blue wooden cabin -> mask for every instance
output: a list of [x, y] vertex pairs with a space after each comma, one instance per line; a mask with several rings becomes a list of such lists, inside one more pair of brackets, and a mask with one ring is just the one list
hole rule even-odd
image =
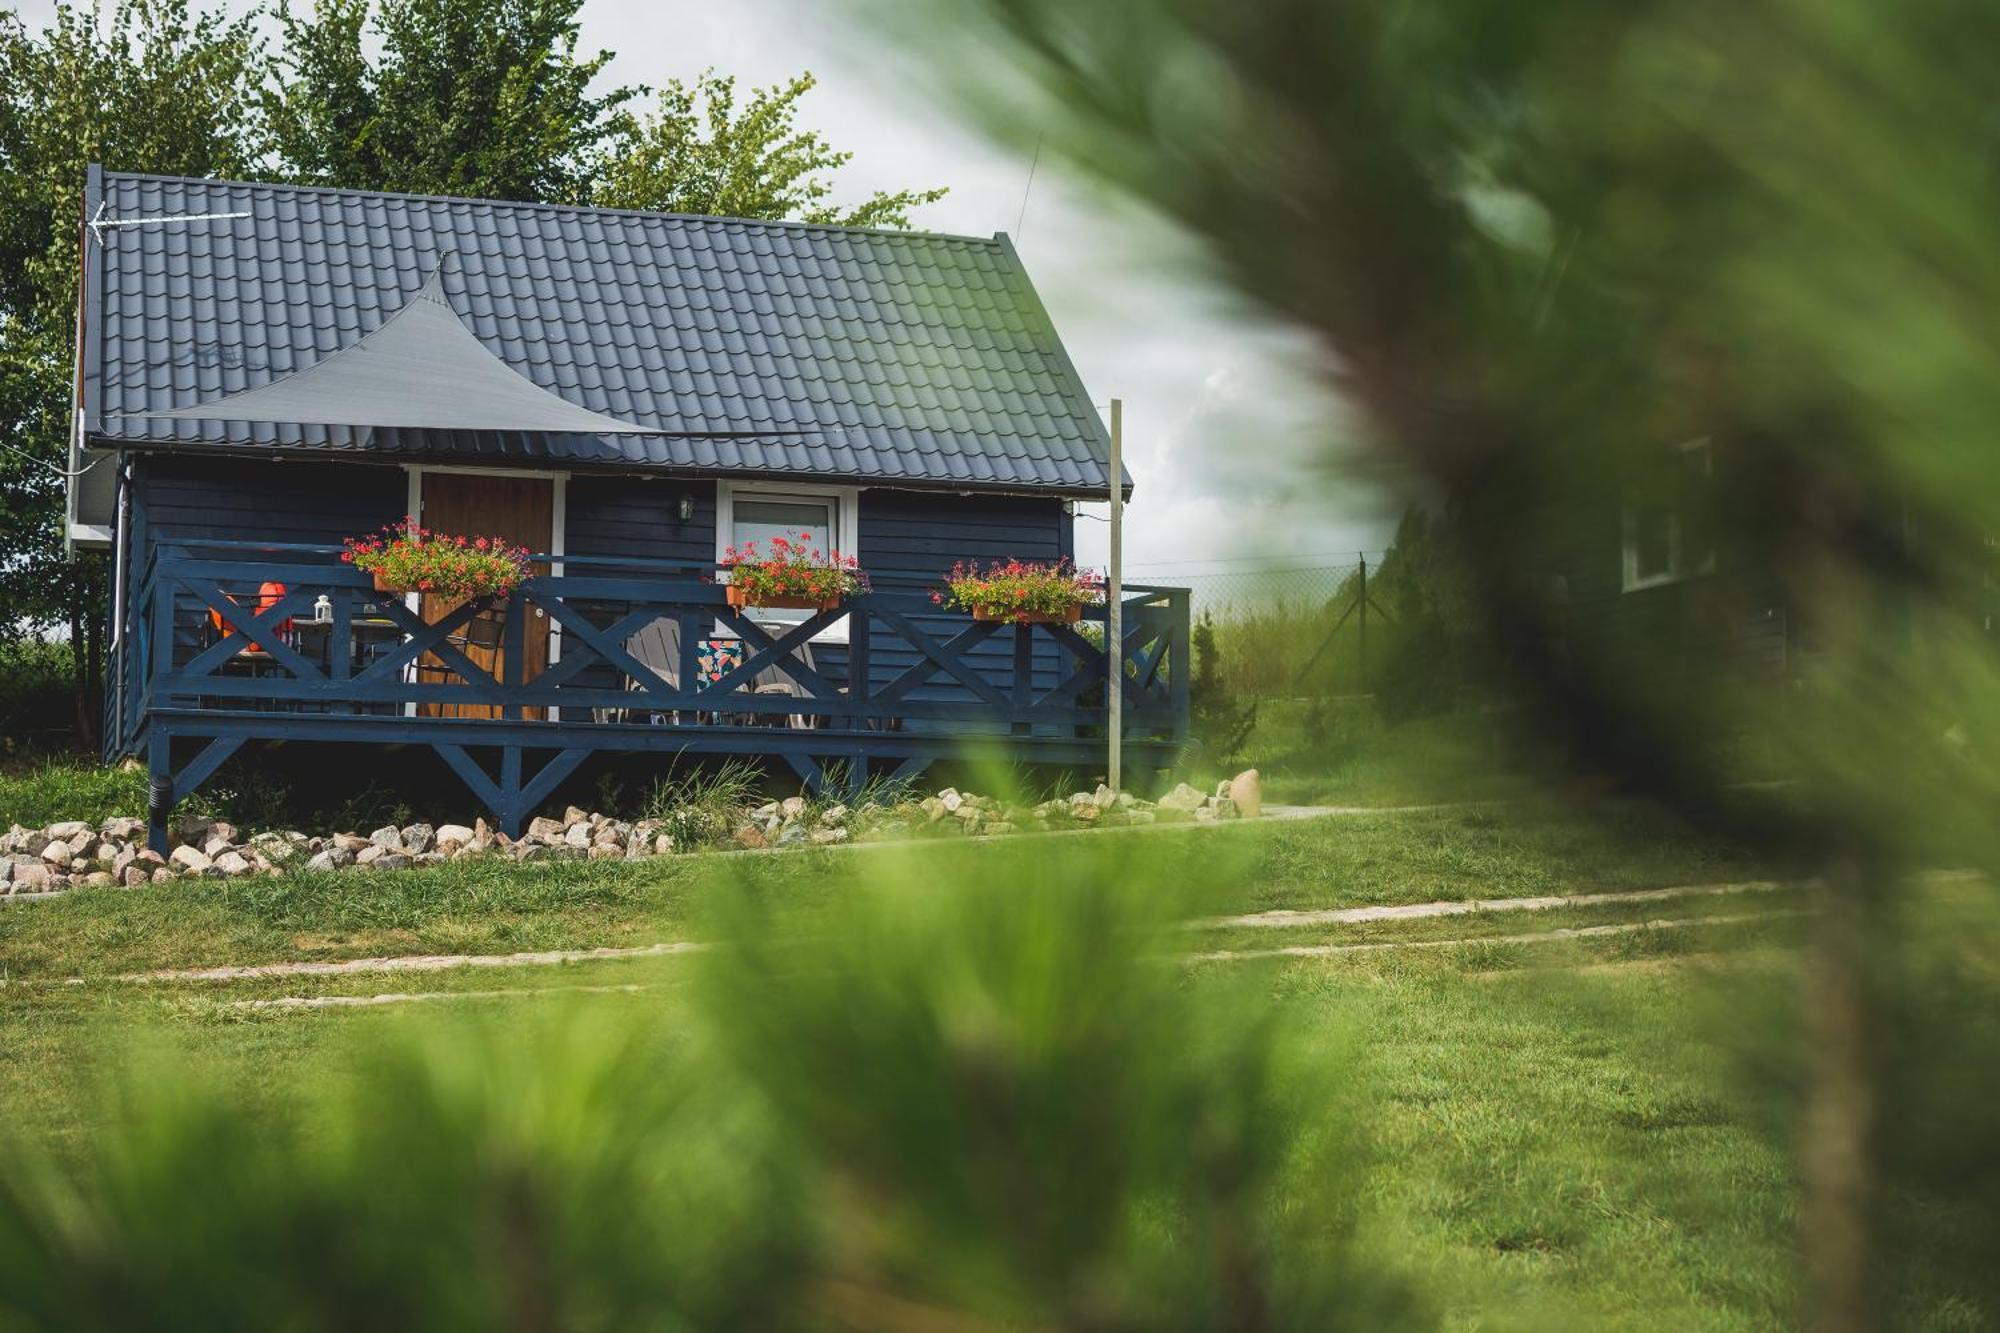
[[[1099, 418], [1006, 237], [976, 238], [89, 172], [69, 537], [112, 556], [104, 730], [106, 759], [142, 755], [152, 775], [154, 836], [163, 839], [166, 812], [246, 742], [432, 747], [506, 828], [517, 829], [591, 754], [746, 755], [784, 762], [810, 786], [915, 772], [975, 746], [1015, 761], [1096, 770], [1106, 751], [1104, 607], [1074, 625], [989, 624], [938, 609], [930, 596], [954, 561], [1072, 556], [1074, 501], [1108, 493], [1107, 441]], [[383, 593], [339, 558], [343, 543], [408, 515], [440, 530], [504, 536], [537, 552], [533, 578], [500, 602]], [[1187, 733], [1188, 598], [1177, 588], [1127, 587], [1123, 607], [1124, 746], [1134, 769], [1168, 767]], [[827, 613], [731, 609], [718, 576], [722, 548], [792, 529], [828, 535], [870, 573], [874, 589]]]

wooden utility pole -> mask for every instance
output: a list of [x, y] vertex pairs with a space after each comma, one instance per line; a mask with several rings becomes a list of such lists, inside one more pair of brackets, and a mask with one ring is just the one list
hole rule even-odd
[[1107, 684], [1108, 720], [1108, 785], [1115, 793], [1122, 788], [1122, 697], [1123, 693], [1122, 630], [1122, 400], [1114, 397], [1110, 402], [1109, 485], [1109, 556], [1107, 578], [1107, 627], [1105, 648], [1108, 665]]

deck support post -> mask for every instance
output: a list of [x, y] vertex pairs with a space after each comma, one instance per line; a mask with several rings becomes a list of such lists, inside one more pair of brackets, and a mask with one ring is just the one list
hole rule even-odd
[[507, 746], [502, 749], [500, 782], [498, 788], [498, 799], [494, 813], [503, 831], [511, 838], [520, 838], [524, 824], [524, 815], [521, 808], [522, 751], [520, 746]]
[[168, 852], [168, 822], [174, 802], [171, 763], [171, 735], [165, 727], [155, 723], [148, 744], [147, 847], [164, 858]]

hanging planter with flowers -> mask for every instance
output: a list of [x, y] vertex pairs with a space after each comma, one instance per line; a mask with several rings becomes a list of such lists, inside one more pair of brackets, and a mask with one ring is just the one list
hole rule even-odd
[[720, 563], [728, 576], [726, 595], [731, 607], [826, 610], [836, 610], [848, 596], [868, 591], [870, 582], [854, 557], [814, 546], [810, 532], [795, 532], [769, 538], [769, 555], [759, 554], [755, 540], [726, 548]]
[[372, 536], [346, 539], [342, 560], [372, 575], [377, 592], [392, 593], [422, 592], [460, 598], [502, 596], [512, 592], [530, 573], [530, 552], [499, 537], [448, 535], [422, 528], [413, 517], [408, 517]]
[[1066, 558], [1053, 562], [994, 561], [982, 567], [976, 562], [958, 562], [946, 576], [944, 590], [932, 594], [934, 604], [970, 613], [975, 620], [1030, 624], [1075, 623], [1083, 607], [1102, 599], [1102, 575], [1073, 567]]

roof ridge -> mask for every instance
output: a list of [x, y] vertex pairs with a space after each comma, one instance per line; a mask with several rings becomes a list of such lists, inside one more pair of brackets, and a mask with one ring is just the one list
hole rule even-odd
[[754, 228], [785, 228], [821, 232], [844, 233], [893, 239], [952, 242], [1001, 249], [1003, 232], [984, 237], [958, 233], [916, 230], [912, 228], [866, 227], [788, 219], [770, 219], [506, 199], [465, 195], [440, 195], [287, 182], [144, 172], [103, 170], [104, 180], [132, 180], [227, 186], [397, 200], [498, 206], [572, 214], [643, 218]]

